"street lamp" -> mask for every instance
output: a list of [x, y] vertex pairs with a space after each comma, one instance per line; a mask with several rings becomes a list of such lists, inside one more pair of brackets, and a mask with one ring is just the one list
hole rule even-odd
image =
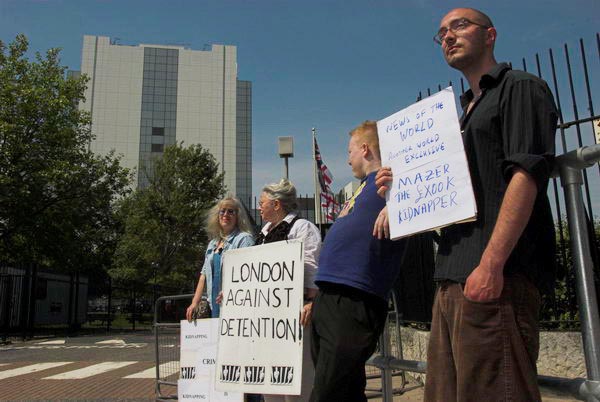
[[289, 175], [288, 158], [293, 157], [293, 137], [289, 136], [284, 137], [278, 137], [278, 149], [280, 158], [285, 158], [285, 178], [289, 180]]

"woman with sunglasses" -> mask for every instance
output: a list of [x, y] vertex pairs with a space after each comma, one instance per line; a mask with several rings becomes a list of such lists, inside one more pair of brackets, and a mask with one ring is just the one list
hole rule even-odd
[[264, 187], [260, 197], [259, 208], [262, 219], [266, 222], [256, 239], [256, 244], [262, 244], [285, 240], [299, 240], [303, 241], [304, 259], [304, 305], [301, 313], [300, 322], [304, 326], [303, 337], [303, 359], [301, 392], [300, 396], [278, 395], [264, 395], [265, 402], [291, 402], [308, 401], [314, 380], [314, 369], [310, 353], [310, 337], [311, 331], [310, 326], [313, 300], [317, 292], [317, 287], [314, 282], [317, 270], [317, 263], [321, 247], [321, 234], [314, 224], [305, 219], [300, 218], [295, 212], [298, 206], [295, 186], [285, 178], [278, 183], [273, 183]]
[[186, 312], [186, 320], [192, 320], [193, 313], [200, 303], [205, 286], [207, 290], [207, 297], [211, 310], [211, 318], [219, 317], [220, 305], [215, 301], [221, 290], [221, 257], [225, 250], [247, 247], [254, 245], [251, 226], [247, 215], [239, 200], [233, 197], [228, 197], [221, 200], [213, 207], [209, 211], [206, 222], [206, 231], [210, 239], [205, 255], [204, 262], [193, 299]]

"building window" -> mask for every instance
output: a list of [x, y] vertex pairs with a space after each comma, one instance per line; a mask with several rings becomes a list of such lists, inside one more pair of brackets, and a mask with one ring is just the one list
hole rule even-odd
[[151, 144], [151, 152], [156, 153], [162, 153], [164, 149], [164, 144]]
[[152, 127], [152, 135], [159, 136], [164, 136], [164, 127]]

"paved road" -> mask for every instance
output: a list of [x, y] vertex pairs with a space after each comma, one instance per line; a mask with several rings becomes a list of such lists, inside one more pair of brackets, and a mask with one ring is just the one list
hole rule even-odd
[[[153, 401], [155, 393], [154, 338], [150, 333], [106, 336], [102, 337], [81, 337], [62, 339], [37, 340], [0, 346], [0, 401], [42, 400]], [[165, 362], [164, 369], [171, 369], [176, 378], [178, 365]]]
[[[153, 335], [146, 333], [97, 337], [87, 336], [63, 339], [42, 339], [9, 345], [0, 346], [0, 401], [101, 401], [105, 402], [120, 401], [155, 401], [155, 348]], [[179, 364], [175, 361], [178, 357], [177, 337], [161, 339], [161, 373], [171, 375], [167, 378], [176, 382]], [[411, 381], [407, 386], [407, 392], [402, 395], [395, 395], [393, 401], [421, 401], [423, 396], [423, 388]], [[558, 396], [546, 391], [543, 396], [543, 402], [573, 401], [574, 399]], [[369, 380], [369, 388], [374, 389], [381, 385], [378, 379]], [[163, 387], [163, 393], [177, 393], [175, 388]], [[394, 377], [394, 388], [400, 387], [400, 377]], [[372, 401], [381, 401], [381, 398], [374, 397]]]

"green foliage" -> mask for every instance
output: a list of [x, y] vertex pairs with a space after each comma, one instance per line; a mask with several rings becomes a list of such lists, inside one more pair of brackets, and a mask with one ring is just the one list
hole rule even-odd
[[[579, 319], [578, 303], [576, 289], [575, 269], [571, 250], [570, 237], [567, 220], [564, 217], [561, 221], [556, 223], [556, 243], [557, 247], [556, 254], [557, 272], [554, 293], [549, 295], [544, 295], [541, 321], [546, 321], [549, 328], [553, 328], [568, 330], [578, 330], [580, 326]], [[596, 222], [587, 228], [595, 233], [596, 244], [590, 238], [590, 248], [595, 269], [594, 276], [597, 295], [600, 288], [598, 258], [600, 251], [598, 240], [600, 237], [600, 222]]]
[[50, 49], [43, 58], [38, 52], [32, 62], [25, 57], [29, 45], [25, 36], [19, 35], [8, 47], [0, 40], [0, 262], [16, 266], [29, 263], [81, 272], [103, 269], [110, 263], [116, 237], [116, 228], [112, 210], [114, 200], [126, 194], [130, 179], [128, 171], [120, 167], [118, 158], [113, 155], [99, 157], [88, 151], [88, 144], [92, 140], [89, 115], [78, 109], [78, 104], [82, 101], [87, 78], [65, 78], [65, 67], [59, 65], [59, 49]]
[[204, 225], [205, 211], [224, 195], [223, 174], [218, 173], [218, 164], [212, 155], [200, 145], [184, 147], [181, 144], [167, 147], [161, 159], [156, 159], [149, 186], [138, 190], [122, 202], [119, 214], [124, 226], [124, 234], [118, 246], [115, 258], [116, 265], [109, 271], [113, 278], [126, 282], [150, 283], [187, 289], [193, 287], [194, 277], [203, 256], [207, 241]]

